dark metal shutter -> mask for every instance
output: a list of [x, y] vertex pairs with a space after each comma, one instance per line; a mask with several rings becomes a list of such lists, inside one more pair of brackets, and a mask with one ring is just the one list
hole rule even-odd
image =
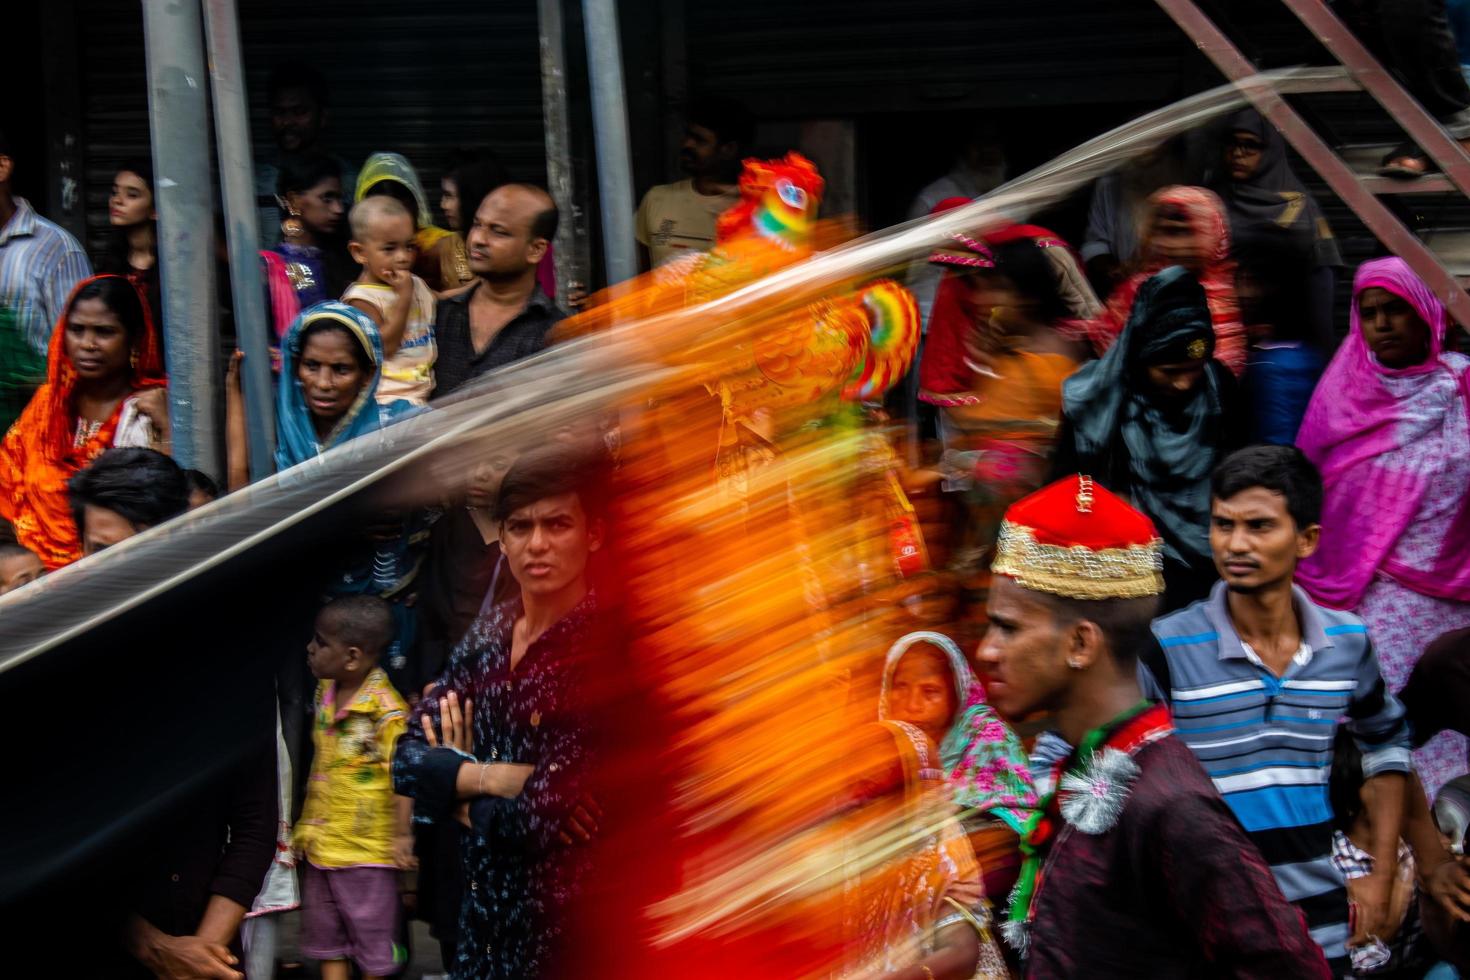
[[1149, 0], [1055, 0], [1032, 4], [1003, 0], [747, 0], [736, 5], [687, 3], [690, 87], [741, 98], [763, 117], [872, 113], [961, 106], [976, 107], [1148, 101], [1177, 90], [1181, 60], [1191, 52], [1185, 39]]
[[[361, 3], [344, 0], [240, 0], [239, 13], [256, 159], [270, 159], [274, 152], [265, 89], [274, 64], [301, 60], [321, 70], [332, 90], [327, 145], [355, 165], [375, 151], [402, 152], [416, 167], [434, 206], [446, 155], [455, 147], [494, 149], [515, 177], [544, 180], [544, 151], [535, 0], [417, 0], [410, 4]], [[115, 0], [79, 0], [79, 47], [85, 124], [89, 248], [95, 256], [108, 234], [106, 198], [119, 160], [149, 153], [146, 80], [140, 4]]]

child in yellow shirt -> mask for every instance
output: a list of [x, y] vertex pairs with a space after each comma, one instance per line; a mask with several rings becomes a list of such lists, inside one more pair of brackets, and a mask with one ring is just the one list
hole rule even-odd
[[406, 961], [405, 949], [397, 942], [400, 908], [398, 872], [414, 866], [410, 800], [393, 794], [390, 767], [397, 740], [407, 726], [407, 706], [376, 661], [393, 640], [394, 628], [390, 605], [376, 596], [357, 595], [334, 599], [319, 612], [307, 650], [309, 667], [319, 682], [313, 731], [315, 753], [303, 810], [292, 840], [302, 862], [302, 952], [321, 961], [322, 980], [348, 980], [350, 961], [355, 961], [367, 980], [394, 974]]

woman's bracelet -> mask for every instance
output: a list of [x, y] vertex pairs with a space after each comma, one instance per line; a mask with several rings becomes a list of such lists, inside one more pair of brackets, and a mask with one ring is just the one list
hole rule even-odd
[[479, 776], [477, 782], [477, 794], [481, 796], [485, 795], [483, 784], [488, 764], [484, 763], [479, 763]]

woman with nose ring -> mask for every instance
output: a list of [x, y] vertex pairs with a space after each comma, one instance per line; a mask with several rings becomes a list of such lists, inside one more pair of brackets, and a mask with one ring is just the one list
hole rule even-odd
[[[1333, 608], [1354, 611], [1366, 621], [1389, 689], [1397, 694], [1426, 646], [1440, 635], [1470, 624], [1470, 358], [1444, 349], [1449, 317], [1443, 305], [1402, 259], [1390, 257], [1366, 262], [1356, 271], [1348, 334], [1310, 400], [1297, 443], [1323, 473], [1324, 494], [1321, 547], [1299, 570], [1298, 579], [1316, 601]], [[1445, 731], [1414, 753], [1414, 766], [1431, 798], [1442, 784], [1468, 771], [1466, 738]]]
[[121, 446], [154, 448], [169, 453], [169, 426], [161, 348], [147, 304], [133, 283], [121, 275], [101, 275], [82, 281], [73, 292], [55, 328], [49, 348], [47, 380], [0, 443], [0, 516], [14, 525], [18, 542], [39, 556], [48, 569], [55, 569], [80, 559], [81, 547], [68, 496], [67, 481], [107, 449]]
[[1157, 273], [1140, 286], [1123, 333], [1102, 358], [1084, 365], [1063, 384], [1063, 420], [1054, 472], [1058, 477], [1085, 472], [1153, 519], [1164, 542], [1165, 612], [1205, 597], [1217, 577], [1209, 544], [1210, 476], [1216, 464], [1243, 442], [1243, 424], [1235, 380], [1217, 357], [1217, 328], [1212, 322], [1206, 291], [1187, 268], [1174, 266]]
[[961, 821], [980, 864], [985, 893], [993, 903], [1004, 902], [1020, 870], [1019, 837], [1038, 799], [1020, 740], [985, 700], [985, 692], [958, 646], [948, 637], [938, 632], [920, 631], [902, 636], [887, 652], [878, 709], [879, 720], [903, 722], [917, 727], [937, 745], [949, 796], [961, 810]]

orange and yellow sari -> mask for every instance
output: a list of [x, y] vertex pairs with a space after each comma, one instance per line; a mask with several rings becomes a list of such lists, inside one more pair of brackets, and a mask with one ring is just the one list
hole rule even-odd
[[[66, 482], [112, 445], [127, 398], [122, 400], [109, 418], [83, 439], [79, 438], [74, 401], [77, 374], [65, 352], [66, 323], [78, 292], [88, 284], [108, 276], [95, 276], [77, 284], [54, 328], [48, 351], [47, 378], [0, 444], [0, 516], [13, 523], [18, 543], [36, 553], [50, 571], [80, 559], [81, 545], [70, 506]], [[130, 387], [134, 391], [166, 385], [159, 342], [146, 299], [142, 299], [144, 330], [135, 345]]]

